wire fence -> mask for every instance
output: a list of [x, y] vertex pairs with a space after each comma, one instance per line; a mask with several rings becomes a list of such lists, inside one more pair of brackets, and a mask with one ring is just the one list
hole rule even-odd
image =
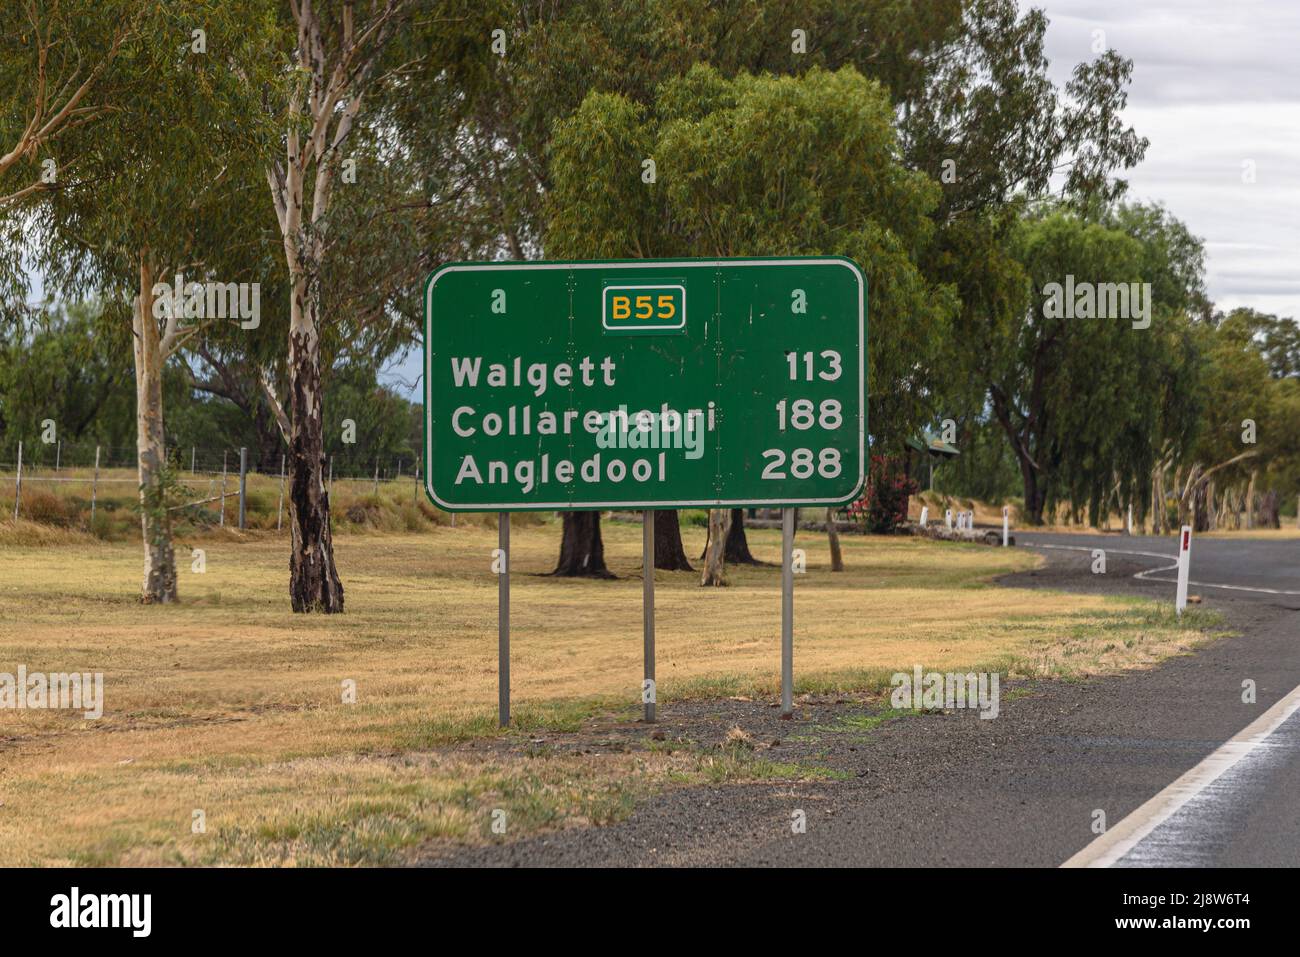
[[[37, 440], [10, 443], [0, 451], [0, 473], [14, 473], [17, 465], [17, 447], [21, 443], [24, 472], [58, 475], [63, 472], [94, 469], [97, 455], [101, 470], [136, 469], [138, 452], [134, 445], [124, 446], [91, 443], [45, 442]], [[360, 451], [326, 453], [327, 469], [332, 464], [336, 478], [349, 480], [374, 479], [377, 472], [380, 482], [409, 479], [420, 466], [420, 456], [369, 455]], [[166, 450], [167, 458], [178, 466], [182, 475], [217, 474], [237, 468], [240, 454], [239, 447], [184, 445], [169, 445]], [[248, 448], [249, 471], [276, 475], [281, 451], [264, 457], [271, 460], [265, 469], [257, 469], [257, 449]]]
[[[137, 448], [88, 443], [38, 442], [29, 444], [19, 441], [0, 460], [0, 485], [13, 493], [12, 517], [16, 521], [21, 517], [23, 486], [48, 486], [55, 490], [73, 485], [89, 486], [92, 525], [100, 500], [100, 487], [140, 486], [138, 476], [121, 476], [122, 470], [138, 470]], [[195, 445], [168, 447], [167, 458], [178, 466], [180, 481], [202, 479], [208, 482], [207, 496], [171, 508], [178, 510], [220, 502], [220, 525], [227, 523], [227, 499], [238, 498], [234, 519], [240, 528], [246, 527], [248, 481], [255, 477], [279, 481], [277, 529], [283, 526], [287, 457], [281, 452], [277, 470], [258, 470], [254, 465], [254, 450], [246, 448], [203, 447]], [[326, 455], [325, 482], [331, 496], [336, 482], [346, 483], [353, 492], [371, 485], [372, 494], [401, 485], [410, 485], [412, 501], [418, 501], [423, 481], [420, 457], [369, 457], [358, 452]]]

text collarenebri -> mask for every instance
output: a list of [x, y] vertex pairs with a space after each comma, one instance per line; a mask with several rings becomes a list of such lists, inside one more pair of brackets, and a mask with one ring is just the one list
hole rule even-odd
[[[668, 476], [667, 450], [680, 450], [688, 460], [703, 456], [705, 433], [715, 429], [717, 409], [712, 401], [704, 408], [677, 409], [664, 402], [656, 409], [629, 410], [625, 403], [614, 409], [548, 408], [549, 403], [514, 402], [505, 409], [486, 410], [469, 402], [454, 407], [449, 418], [452, 431], [463, 440], [475, 437], [572, 435], [581, 431], [593, 436], [599, 449], [659, 452], [647, 457], [632, 457], [630, 461], [602, 451], [580, 461], [544, 453], [508, 461], [503, 459], [479, 460], [473, 453], [462, 455], [454, 484], [517, 484], [524, 495], [548, 483], [648, 482], [664, 482]], [[467, 390], [527, 388], [535, 399], [543, 399], [550, 388], [603, 390], [617, 385], [617, 364], [611, 356], [584, 356], [577, 362], [525, 362], [523, 357], [484, 365], [483, 356], [450, 358], [454, 388]]]

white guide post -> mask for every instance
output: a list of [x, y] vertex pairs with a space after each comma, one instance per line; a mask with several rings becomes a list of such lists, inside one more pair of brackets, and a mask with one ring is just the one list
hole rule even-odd
[[1190, 546], [1192, 531], [1191, 526], [1184, 525], [1181, 530], [1179, 542], [1177, 590], [1176, 595], [1176, 611], [1180, 616], [1185, 610], [1187, 603], [1190, 563]]

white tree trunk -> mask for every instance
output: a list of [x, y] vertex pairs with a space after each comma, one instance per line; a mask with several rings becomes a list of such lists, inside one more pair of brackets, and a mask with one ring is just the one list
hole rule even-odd
[[141, 600], [146, 603], [170, 603], [178, 600], [176, 565], [170, 520], [163, 508], [145, 508], [147, 491], [157, 486], [165, 460], [165, 440], [162, 397], [162, 370], [165, 357], [157, 323], [153, 316], [153, 272], [146, 253], [141, 253], [140, 290], [133, 318], [134, 359], [137, 393], [137, 452], [144, 560]]
[[731, 513], [730, 509], [711, 509], [709, 514], [708, 543], [706, 550], [705, 563], [700, 586], [723, 586], [727, 584], [725, 577], [725, 544], [730, 529]]

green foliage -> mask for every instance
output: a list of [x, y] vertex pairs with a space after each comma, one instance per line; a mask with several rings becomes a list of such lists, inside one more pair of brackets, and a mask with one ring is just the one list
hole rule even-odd
[[[1187, 452], [1201, 411], [1197, 373], [1201, 370], [1192, 323], [1185, 311], [1199, 296], [1200, 246], [1161, 211], [1122, 210], [1113, 221], [1118, 225], [1136, 223], [1164, 240], [1142, 239], [1061, 209], [1049, 209], [1027, 220], [1017, 229], [1012, 250], [1028, 281], [1019, 303], [996, 314], [998, 320], [976, 328], [979, 338], [970, 344], [973, 363], [989, 384], [993, 412], [1025, 468], [1025, 512], [1033, 521], [1059, 501], [1070, 502], [1078, 518], [1084, 508], [1094, 523], [1121, 501], [1146, 502], [1151, 469], [1168, 446]], [[1163, 288], [1170, 301], [1154, 300], [1150, 328], [1134, 328], [1131, 318], [1073, 318], [1049, 307], [1049, 284], [1064, 285], [1072, 275], [1074, 283], [1152, 283], [1152, 292]]]
[[96, 336], [99, 311], [93, 304], [78, 304], [60, 312], [47, 310], [37, 314], [23, 332], [0, 344], [0, 441], [7, 448], [22, 439], [29, 446], [42, 431], [43, 420], [54, 420], [59, 439], [103, 438], [111, 441], [123, 438], [122, 423], [128, 422], [133, 433], [134, 393], [129, 378], [122, 376], [126, 368], [120, 340]]
[[[915, 359], [933, 352], [956, 305], [951, 289], [928, 282], [916, 263], [934, 231], [928, 215], [939, 201], [937, 184], [897, 163], [892, 110], [883, 87], [848, 67], [832, 73], [816, 68], [797, 78], [740, 74], [729, 80], [711, 67], [695, 66], [686, 76], [665, 81], [649, 108], [617, 94], [591, 93], [571, 119], [556, 123], [551, 150], [552, 189], [548, 199], [548, 256], [583, 258], [844, 254], [858, 261], [870, 279], [870, 396], [874, 437], [896, 442], [930, 411], [925, 405], [935, 371]], [[643, 181], [645, 158], [655, 160], [656, 182]]]
[[[362, 366], [349, 366], [335, 370], [324, 384], [330, 396], [324, 432], [326, 454], [335, 456], [338, 473], [365, 474], [378, 457], [387, 469], [395, 458], [405, 460], [407, 472], [412, 472], [416, 456], [423, 453], [422, 407], [409, 402], [390, 389], [379, 385], [373, 369]], [[348, 444], [343, 441], [343, 422], [350, 419], [355, 423], [355, 443]]]

